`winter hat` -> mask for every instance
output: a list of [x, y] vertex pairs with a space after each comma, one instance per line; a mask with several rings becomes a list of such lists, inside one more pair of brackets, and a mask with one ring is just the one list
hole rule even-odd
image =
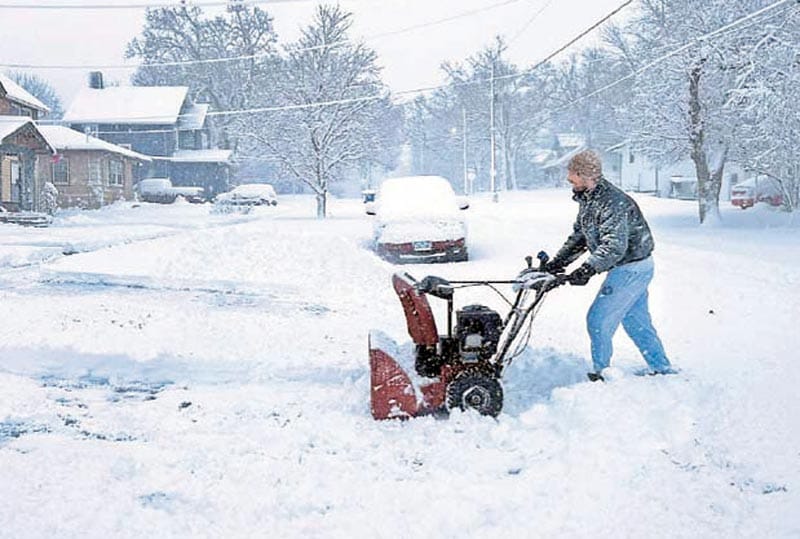
[[602, 175], [602, 162], [598, 153], [592, 150], [584, 150], [572, 157], [567, 167], [568, 171], [573, 172], [586, 179], [593, 179]]

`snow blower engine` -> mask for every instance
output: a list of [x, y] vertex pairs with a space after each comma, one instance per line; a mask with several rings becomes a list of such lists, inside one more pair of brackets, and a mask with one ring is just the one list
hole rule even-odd
[[[430, 275], [417, 282], [409, 273], [395, 273], [391, 281], [404, 309], [408, 332], [413, 342], [413, 374], [409, 374], [412, 361], [388, 336], [376, 330], [370, 331], [369, 344], [371, 376], [371, 411], [375, 419], [406, 418], [429, 414], [445, 414], [454, 408], [475, 410], [484, 415], [497, 416], [503, 408], [503, 390], [500, 381], [504, 369], [526, 346], [537, 308], [547, 293], [564, 282], [564, 276], [549, 274], [543, 269], [548, 258], [547, 253], [539, 252], [539, 269], [532, 268], [532, 257], [526, 257], [527, 267], [516, 279], [495, 281], [450, 281]], [[495, 311], [483, 305], [467, 305], [455, 312], [456, 323], [453, 327], [454, 295], [456, 288], [487, 286], [499, 294], [511, 306], [505, 320]], [[447, 301], [447, 335], [439, 335], [434, 316], [427, 299], [428, 295]], [[510, 285], [517, 295], [513, 303], [497, 290], [497, 285]]]

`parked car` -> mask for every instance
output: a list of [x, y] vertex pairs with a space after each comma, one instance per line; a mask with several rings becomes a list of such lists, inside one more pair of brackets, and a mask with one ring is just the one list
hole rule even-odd
[[173, 186], [169, 178], [149, 178], [141, 180], [136, 184], [135, 189], [139, 199], [144, 202], [163, 203], [173, 203], [179, 195], [191, 203], [200, 203], [206, 201], [203, 187], [189, 187]]
[[213, 201], [218, 205], [241, 206], [253, 206], [270, 205], [274, 206], [278, 204], [276, 192], [271, 184], [264, 183], [262, 184], [243, 184], [236, 187], [230, 191], [218, 194]]
[[759, 176], [744, 181], [732, 187], [731, 194], [731, 201], [732, 205], [745, 209], [753, 206], [758, 202], [764, 202], [773, 206], [781, 206], [783, 202], [783, 196], [779, 185], [775, 180], [763, 176]]
[[375, 216], [373, 245], [376, 252], [389, 261], [397, 263], [414, 263], [464, 261], [468, 260], [467, 227], [462, 211], [469, 207], [468, 200], [456, 196], [450, 184], [445, 178], [437, 176], [416, 176], [386, 179], [381, 185], [374, 202], [366, 202], [366, 213]]

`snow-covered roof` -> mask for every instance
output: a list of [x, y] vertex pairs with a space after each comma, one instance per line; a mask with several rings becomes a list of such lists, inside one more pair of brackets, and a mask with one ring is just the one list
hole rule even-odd
[[33, 130], [37, 132], [42, 139], [49, 148], [53, 154], [57, 152], [42, 134], [39, 126], [29, 118], [24, 116], [0, 116], [0, 144], [6, 138], [15, 133], [29, 124]]
[[535, 149], [531, 154], [531, 160], [534, 164], [538, 165], [542, 165], [546, 163], [550, 160], [556, 157], [556, 153], [552, 150], [548, 149]]
[[163, 159], [175, 162], [195, 162], [222, 163], [230, 161], [232, 150], [218, 149], [204, 149], [200, 150], [178, 150], [171, 156]]
[[177, 124], [178, 130], [191, 130], [202, 129], [204, 125], [209, 106], [208, 104], [192, 104], [185, 112], [181, 114]]
[[32, 122], [29, 118], [21, 116], [0, 116], [0, 143], [5, 138], [14, 133], [24, 125]]
[[104, 151], [121, 155], [135, 159], [145, 161], [152, 161], [150, 157], [92, 136], [90, 136], [64, 126], [39, 126], [39, 129], [48, 143], [58, 151], [69, 150]]
[[614, 152], [622, 149], [630, 143], [626, 140], [624, 140], [606, 148], [604, 151], [607, 152]]
[[50, 110], [45, 104], [31, 94], [18, 84], [8, 77], [0, 73], [0, 87], [6, 92], [6, 97], [12, 101], [25, 105], [44, 112], [49, 112]]
[[113, 123], [136, 124], [177, 124], [181, 109], [187, 96], [188, 88], [184, 86], [170, 87], [151, 87], [121, 86], [100, 89], [84, 88], [77, 95], [64, 114], [64, 121], [71, 123], [91, 123], [106, 124]]
[[565, 166], [571, 158], [584, 149], [586, 148], [582, 145], [576, 147], [557, 158], [548, 162], [541, 167], [544, 169], [549, 169], [549, 168]]
[[585, 140], [583, 136], [579, 134], [569, 133], [560, 133], [556, 135], [558, 142], [559, 146], [563, 148], [581, 147], [585, 144]]

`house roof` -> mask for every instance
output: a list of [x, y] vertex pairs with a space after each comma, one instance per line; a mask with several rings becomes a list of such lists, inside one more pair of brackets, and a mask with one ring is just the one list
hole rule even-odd
[[542, 166], [543, 169], [547, 169], [551, 168], [564, 166], [568, 163], [570, 159], [586, 147], [582, 145], [576, 147], [557, 158], [548, 162]]
[[188, 87], [182, 86], [145, 87], [131, 86], [120, 86], [100, 89], [84, 88], [79, 92], [66, 111], [63, 120], [68, 123], [87, 123], [108, 124], [112, 123], [157, 125], [169, 125], [176, 124], [188, 92]]
[[44, 137], [39, 128], [30, 118], [23, 116], [0, 116], [0, 144], [2, 144], [3, 140], [19, 131], [29, 125], [40, 138], [52, 153], [55, 154], [56, 150], [48, 140]]
[[607, 152], [615, 152], [620, 150], [627, 146], [629, 142], [626, 140], [624, 140], [606, 148], [604, 151]]
[[152, 161], [150, 157], [92, 136], [90, 136], [64, 126], [54, 126], [39, 126], [40, 131], [51, 146], [55, 148], [59, 152], [67, 150], [104, 151], [124, 156], [143, 161]]
[[209, 104], [192, 104], [179, 118], [177, 124], [178, 130], [191, 130], [202, 129], [205, 123], [206, 116], [209, 108]]
[[585, 144], [585, 139], [582, 135], [574, 133], [560, 133], [556, 135], [559, 144], [562, 148], [583, 147]]
[[174, 162], [180, 162], [195, 163], [199, 162], [212, 163], [225, 163], [229, 162], [232, 154], [232, 150], [216, 149], [205, 149], [201, 150], [178, 150], [171, 156], [163, 159]]
[[18, 84], [8, 77], [0, 73], [0, 86], [5, 92], [7, 98], [20, 104], [28, 106], [43, 112], [47, 112], [51, 111], [48, 107]]

